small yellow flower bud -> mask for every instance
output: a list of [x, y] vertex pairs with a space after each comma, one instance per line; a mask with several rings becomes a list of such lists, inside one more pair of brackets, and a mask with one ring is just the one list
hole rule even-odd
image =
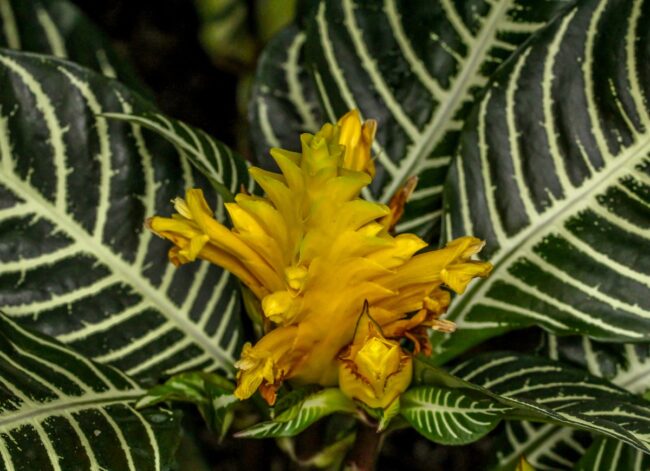
[[285, 277], [286, 281], [290, 288], [296, 291], [300, 291], [303, 287], [307, 277], [308, 271], [304, 266], [293, 266], [285, 268]]
[[292, 309], [294, 302], [293, 296], [287, 291], [278, 291], [264, 297], [262, 301], [262, 309], [266, 317], [271, 321], [277, 324], [285, 324], [291, 321], [295, 313], [295, 309]]
[[[386, 339], [381, 335], [371, 322], [360, 322], [355, 340], [340, 357], [339, 376], [339, 386], [343, 393], [349, 397], [360, 401], [373, 408], [387, 408], [400, 394], [406, 390], [412, 379], [412, 358], [402, 350], [398, 342]], [[368, 332], [360, 342], [359, 330]]]
[[366, 378], [376, 381], [380, 381], [390, 372], [395, 371], [399, 368], [400, 356], [400, 348], [397, 343], [376, 337], [372, 337], [364, 344], [358, 352], [355, 361], [359, 374]]

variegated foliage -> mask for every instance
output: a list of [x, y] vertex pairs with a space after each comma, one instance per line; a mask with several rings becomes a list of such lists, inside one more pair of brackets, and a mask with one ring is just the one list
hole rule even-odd
[[246, 438], [289, 437], [296, 435], [321, 418], [338, 412], [343, 413], [353, 413], [357, 410], [355, 403], [347, 397], [337, 388], [328, 388], [317, 391], [308, 391], [304, 393], [299, 390], [285, 399], [286, 406], [279, 402], [276, 408], [282, 409], [274, 414], [272, 420], [259, 423], [236, 434], [236, 436]]
[[473, 398], [465, 393], [458, 390], [427, 386], [420, 386], [409, 390], [400, 397], [400, 413], [412, 426], [430, 440], [439, 443], [449, 445], [460, 445], [476, 441], [488, 433], [498, 424], [507, 408], [487, 398]]
[[218, 435], [221, 440], [228, 431], [234, 417], [233, 408], [239, 401], [233, 394], [235, 386], [228, 380], [216, 374], [198, 371], [177, 374], [164, 383], [153, 387], [136, 403], [136, 408], [141, 409], [164, 403], [177, 402], [195, 404], [210, 430]]
[[650, 469], [650, 455], [639, 452], [633, 448], [617, 441], [600, 438], [598, 438], [583, 457], [574, 468], [575, 471], [609, 471], [614, 470], [637, 471], [645, 471]]
[[134, 73], [131, 66], [114, 51], [108, 38], [85, 17], [74, 4], [67, 0], [0, 0], [0, 47], [52, 55], [61, 59], [70, 60], [101, 73], [108, 77], [117, 78], [133, 90], [145, 95], [150, 94]]
[[[520, 455], [524, 454], [529, 462], [538, 470], [571, 470], [585, 452], [590, 454], [593, 447], [617, 448], [617, 452], [629, 456], [633, 463], [646, 463], [649, 458], [641, 458], [646, 455], [626, 445], [618, 445], [610, 440], [596, 441], [590, 448], [591, 438], [584, 432], [548, 424], [541, 424], [525, 422], [509, 422], [501, 439], [495, 463], [490, 469], [507, 471], [513, 467]], [[635, 394], [641, 395], [650, 389], [650, 344], [607, 344], [594, 342], [584, 337], [557, 337], [550, 336], [544, 351], [549, 357], [582, 367], [593, 375], [607, 379], [614, 384]], [[606, 460], [601, 462], [602, 468], [594, 467], [593, 470], [608, 469]]]
[[[419, 175], [420, 181], [398, 229], [429, 234], [436, 231], [441, 213], [443, 183], [465, 117], [475, 97], [497, 67], [508, 58], [517, 47], [558, 12], [572, 3], [564, 1], [496, 1], [474, 0], [461, 2], [450, 0], [431, 2], [390, 0], [365, 2], [322, 0], [304, 20], [307, 43], [305, 60], [312, 72], [311, 78], [303, 81], [302, 89], [317, 88], [323, 113], [332, 120], [352, 108], [359, 108], [365, 118], [378, 118], [379, 130], [374, 150], [377, 156], [378, 177], [367, 196], [386, 203], [409, 176]], [[313, 106], [309, 98], [290, 93], [278, 76], [289, 76], [296, 70], [295, 61], [286, 60], [271, 68], [259, 68], [256, 82], [270, 86], [266, 93], [259, 93], [252, 105], [253, 109], [265, 107], [269, 97], [287, 96], [281, 108], [285, 111]], [[264, 136], [263, 121], [258, 119], [252, 125]], [[273, 136], [268, 130], [281, 126], [272, 122], [266, 131], [266, 142]], [[302, 37], [300, 32], [292, 38], [297, 50]], [[274, 47], [281, 48], [283, 39], [278, 39]], [[299, 121], [293, 120], [291, 126], [300, 126]], [[254, 119], [262, 116], [252, 112]]]
[[[111, 364], [140, 379], [188, 369], [230, 369], [241, 340], [237, 286], [232, 278], [217, 267], [201, 262], [177, 270], [166, 261], [167, 244], [142, 228], [146, 216], [171, 213], [170, 200], [193, 186], [209, 187], [186, 159], [179, 159], [172, 147], [132, 124], [109, 121], [99, 115], [106, 112], [137, 113], [156, 110], [120, 84], [88, 70], [48, 57], [5, 51], [0, 53], [0, 254], [0, 306], [23, 326], [28, 326], [54, 336], [100, 362]], [[222, 173], [213, 175], [233, 191], [249, 180], [230, 154], [220, 153]], [[221, 200], [211, 197], [214, 207], [222, 207]]]
[[139, 412], [131, 405], [144, 392], [135, 382], [113, 368], [97, 364], [45, 336], [32, 333], [0, 314], [0, 468], [7, 471], [22, 470], [64, 471], [73, 469], [98, 471], [108, 469], [137, 471], [169, 469], [180, 437], [179, 418], [169, 411], [155, 409]]
[[650, 452], [650, 411], [645, 400], [626, 391], [605, 380], [591, 375], [583, 370], [567, 366], [563, 363], [541, 357], [505, 352], [495, 352], [476, 356], [453, 369], [451, 373], [460, 378], [470, 387], [486, 393], [499, 402], [518, 410], [535, 419], [598, 433], [629, 444], [645, 453]]
[[650, 84], [647, 15], [647, 0], [612, 1], [584, 0], [561, 16], [520, 49], [500, 71], [471, 115], [461, 137], [461, 146], [447, 182], [447, 237], [470, 233], [488, 240], [484, 254], [496, 267], [487, 281], [473, 285], [448, 314], [459, 325], [459, 334], [446, 341], [439, 335], [435, 340], [443, 359], [512, 326], [535, 324], [558, 333], [580, 333], [597, 339], [638, 342], [650, 339], [650, 258], [642, 256], [650, 250], [650, 110], [648, 103]]
[[[123, 120], [150, 130], [173, 145], [181, 157], [192, 163], [208, 180], [224, 201], [233, 201], [235, 194], [242, 190], [251, 193], [258, 193], [260, 189], [248, 174], [248, 164], [244, 159], [234, 153], [230, 148], [211, 137], [206, 133], [183, 122], [169, 118], [159, 112], [145, 111], [132, 111], [128, 113], [105, 113], [101, 116], [111, 119]], [[219, 220], [225, 221], [224, 206], [220, 203], [215, 209]]]
[[258, 164], [267, 167], [272, 166], [269, 151], [273, 146], [296, 151], [300, 150], [299, 133], [308, 132], [314, 133], [318, 130], [324, 119], [318, 100], [315, 87], [304, 64], [304, 49], [306, 34], [295, 24], [281, 31], [264, 49], [259, 60], [248, 112], [251, 130], [251, 142]]

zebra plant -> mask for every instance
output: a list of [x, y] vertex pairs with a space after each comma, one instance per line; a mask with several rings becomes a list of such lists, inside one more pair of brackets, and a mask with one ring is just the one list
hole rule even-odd
[[[390, 399], [372, 402], [350, 392], [350, 383], [275, 385], [273, 362], [265, 364], [251, 401], [241, 401], [248, 372], [255, 369], [251, 332], [268, 334], [280, 320], [244, 270], [229, 272], [202, 260], [176, 268], [166, 261], [169, 245], [144, 228], [146, 217], [169, 213], [168, 202], [176, 197], [177, 221], [187, 219], [190, 197], [179, 199], [188, 188], [199, 187], [220, 222], [230, 215], [236, 228], [222, 234], [246, 232], [234, 210], [244, 201], [269, 202], [277, 176], [258, 186], [248, 173], [249, 163], [215, 137], [159, 111], [146, 88], [96, 27], [67, 0], [0, 0], [0, 373], [0, 460], [3, 469], [172, 469], [181, 432], [179, 403], [193, 403], [215, 435], [255, 439], [273, 438], [298, 463], [332, 469], [348, 464], [370, 470], [382, 439], [410, 426], [435, 446], [459, 446], [492, 438], [494, 453], [484, 468], [502, 471], [528, 468], [555, 470], [646, 469], [650, 462], [650, 416], [646, 394], [650, 388], [650, 141], [650, 2], [646, 0], [435, 0], [309, 1], [298, 6], [299, 17], [268, 44], [259, 59], [249, 111], [252, 146], [258, 165], [271, 170], [270, 148], [300, 150], [299, 133], [310, 132], [356, 108], [372, 143], [372, 183], [361, 191], [364, 200], [388, 204], [394, 213], [385, 235], [412, 232], [437, 245], [471, 234], [485, 241], [480, 257], [494, 266], [489, 278], [472, 282], [443, 318], [428, 322], [439, 330], [427, 337], [415, 329], [401, 344], [393, 342], [366, 303], [347, 350], [337, 353], [337, 361], [360, 362], [359, 332], [366, 328], [376, 352], [389, 345], [395, 374], [410, 374]], [[317, 422], [323, 423], [322, 450], [305, 459], [292, 438]], [[180, 263], [204, 253], [201, 237], [169, 251], [171, 260]], [[528, 343], [511, 352], [506, 349], [525, 327]], [[287, 272], [295, 293], [303, 289], [301, 272]], [[246, 267], [245, 256], [229, 264]], [[417, 314], [401, 321], [416, 323]], [[341, 293], [328, 293], [328, 303]]]

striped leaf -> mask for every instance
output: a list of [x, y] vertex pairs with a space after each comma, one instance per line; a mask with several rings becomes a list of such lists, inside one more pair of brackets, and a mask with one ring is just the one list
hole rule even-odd
[[252, 94], [249, 104], [249, 116], [251, 139], [257, 161], [264, 167], [272, 166], [269, 151], [273, 146], [296, 151], [300, 150], [299, 135], [304, 132], [316, 132], [322, 123], [323, 118], [315, 87], [310, 76], [304, 66], [304, 47], [306, 35], [298, 26], [293, 25], [286, 28], [272, 39], [265, 48], [258, 62]]
[[[242, 185], [251, 194], [258, 190], [253, 179], [249, 178], [246, 161], [241, 157], [233, 153], [231, 149], [210, 136], [203, 131], [188, 125], [180, 121], [169, 118], [157, 112], [132, 113], [105, 113], [101, 116], [108, 118], [126, 121], [152, 131], [175, 146], [181, 158], [189, 160], [209, 181], [222, 198], [227, 201], [232, 201]], [[220, 220], [224, 221], [223, 208], [221, 204], [217, 209]]]
[[234, 386], [231, 382], [216, 374], [201, 372], [188, 372], [178, 374], [170, 378], [164, 383], [151, 388], [146, 394], [137, 401], [136, 408], [141, 409], [168, 402], [182, 402], [196, 405], [201, 415], [210, 429], [221, 438], [225, 436], [232, 422], [234, 405], [240, 401], [233, 394]]
[[366, 118], [378, 118], [379, 128], [375, 149], [378, 169], [372, 192], [378, 200], [386, 203], [409, 176], [420, 175], [420, 181], [397, 231], [430, 232], [438, 226], [441, 213], [443, 184], [451, 158], [457, 146], [459, 132], [472, 102], [497, 67], [509, 57], [517, 47], [572, 1], [490, 0], [440, 1], [388, 0], [379, 1], [322, 0], [308, 30], [307, 55], [326, 112], [331, 118], [358, 107]]
[[[546, 353], [549, 357], [573, 364], [585, 369], [595, 376], [607, 378], [614, 384], [635, 394], [640, 395], [650, 387], [650, 344], [605, 344], [592, 341], [585, 337], [557, 337], [549, 336], [546, 349]], [[498, 470], [510, 470], [520, 454], [524, 453], [534, 468], [541, 470], [570, 470], [584, 453], [591, 440], [582, 432], [547, 424], [522, 423], [508, 423], [504, 436], [498, 459], [493, 469]]]
[[[153, 110], [152, 106], [118, 83], [85, 69], [45, 56], [6, 51], [0, 52], [0, 256], [0, 307], [21, 324], [52, 335], [95, 360], [115, 366], [140, 379], [192, 369], [231, 369], [241, 341], [237, 284], [224, 271], [207, 263], [196, 263], [176, 269], [166, 259], [168, 244], [142, 228], [146, 216], [171, 213], [170, 200], [194, 186], [210, 186], [164, 141], [145, 132], [136, 125], [106, 120], [99, 115], [106, 112], [137, 113]], [[224, 161], [224, 185], [235, 188], [243, 181], [230, 181], [231, 176], [239, 178]], [[212, 207], [222, 208], [221, 200], [210, 195]]]
[[647, 0], [612, 1], [584, 0], [538, 34], [504, 66], [470, 116], [461, 137], [461, 149], [446, 186], [448, 237], [471, 233], [487, 240], [486, 255], [496, 266], [488, 281], [475, 284], [452, 309], [448, 317], [458, 323], [462, 333], [437, 349], [463, 349], [512, 325], [538, 324], [553, 332], [578, 333], [599, 339], [637, 342], [650, 339], [650, 258], [644, 256], [650, 249], [650, 109], [646, 98], [650, 93], [650, 73], [646, 66], [649, 61]]
[[585, 337], [556, 337], [549, 334], [545, 352], [550, 358], [572, 364], [582, 368], [595, 376], [606, 378], [614, 384], [637, 395], [641, 395], [650, 389], [650, 344], [646, 343], [636, 344], [625, 344], [597, 342]]
[[142, 94], [149, 95], [148, 91], [136, 76], [130, 64], [113, 50], [109, 40], [74, 4], [67, 0], [0, 0], [0, 47], [51, 55], [72, 61], [101, 73], [108, 77], [117, 78], [132, 89]]
[[507, 409], [492, 400], [486, 399], [475, 399], [460, 390], [449, 389], [433, 386], [421, 386], [409, 390], [400, 397], [401, 408], [400, 413], [416, 430], [430, 440], [445, 445], [461, 445], [476, 441], [492, 430], [499, 422]]
[[[495, 442], [493, 446], [495, 452], [492, 456], [492, 464], [487, 468], [491, 471], [512, 471], [522, 455], [529, 461], [536, 471], [558, 471], [571, 470], [575, 464], [579, 461], [593, 440], [590, 433], [552, 424], [523, 421], [507, 421], [503, 432]], [[635, 449], [639, 454], [643, 455], [643, 453]]]
[[576, 471], [610, 471], [614, 470], [635, 471], [647, 471], [650, 467], [650, 455], [644, 454], [630, 446], [614, 440], [599, 438], [595, 442], [590, 448], [574, 469]]
[[4, 470], [55, 470], [129, 470], [136, 471], [169, 469], [180, 438], [180, 422], [173, 413], [159, 409], [139, 412], [130, 405], [145, 392], [133, 381], [113, 368], [97, 364], [46, 336], [32, 333], [0, 314], [0, 436], [0, 468]]
[[307, 395], [297, 402], [292, 404], [271, 420], [257, 424], [236, 434], [237, 437], [248, 438], [290, 437], [298, 434], [323, 417], [339, 412], [353, 413], [357, 410], [354, 402], [348, 398], [337, 388], [327, 388]]
[[488, 393], [501, 402], [543, 420], [589, 431], [608, 436], [627, 443], [646, 453], [650, 452], [650, 410], [648, 402], [602, 379], [593, 376], [588, 373], [542, 357], [497, 352], [477, 356], [456, 367], [452, 373]]

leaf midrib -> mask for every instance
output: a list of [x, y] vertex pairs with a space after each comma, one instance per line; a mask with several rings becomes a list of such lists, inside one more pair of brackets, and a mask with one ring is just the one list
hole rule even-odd
[[469, 311], [463, 309], [469, 304], [471, 309], [473, 305], [468, 303], [475, 298], [481, 299], [484, 294], [494, 281], [498, 279], [497, 274], [506, 264], [509, 259], [520, 252], [521, 247], [531, 242], [531, 235], [537, 232], [540, 227], [551, 227], [559, 219], [576, 206], [585, 203], [590, 195], [598, 191], [602, 185], [607, 184], [616, 174], [627, 170], [630, 162], [645, 155], [650, 149], [650, 135], [646, 135], [635, 144], [631, 146], [612, 160], [610, 170], [603, 166], [603, 171], [595, 174], [595, 177], [587, 181], [583, 187], [575, 188], [573, 198], [558, 200], [567, 204], [558, 204], [542, 214], [535, 224], [529, 225], [513, 237], [507, 240], [507, 245], [500, 247], [498, 251], [490, 261], [494, 265], [489, 279], [474, 284], [456, 305], [451, 308], [448, 315], [448, 319], [455, 320], [464, 316]]
[[166, 317], [170, 321], [176, 324], [181, 331], [190, 337], [207, 352], [219, 361], [221, 365], [232, 371], [232, 360], [229, 354], [221, 349], [217, 343], [211, 339], [194, 324], [180, 314], [180, 309], [158, 291], [139, 273], [134, 274], [131, 266], [111, 251], [104, 245], [98, 242], [65, 213], [63, 213], [42, 197], [40, 193], [30, 185], [24, 182], [13, 173], [4, 171], [4, 175], [0, 175], [0, 179], [6, 182], [17, 195], [28, 198], [43, 217], [47, 219], [60, 228], [81, 246], [81, 249], [94, 256], [114, 273], [119, 275], [122, 279], [137, 291]]
[[478, 45], [466, 58], [465, 66], [445, 96], [444, 104], [439, 107], [434, 111], [435, 117], [427, 126], [413, 150], [399, 169], [401, 174], [392, 180], [384, 189], [381, 198], [381, 202], [387, 202], [410, 173], [421, 164], [428, 154], [434, 150], [441, 138], [447, 134], [449, 127], [442, 125], [455, 115], [458, 106], [466, 96], [469, 88], [485, 56], [493, 44], [486, 39], [495, 33], [500, 20], [508, 10], [513, 1], [507, 0], [493, 8], [475, 40]]
[[438, 403], [433, 403], [410, 399], [414, 405], [410, 406], [405, 406], [402, 408], [406, 411], [410, 408], [429, 411], [435, 414], [451, 413], [455, 414], [468, 415], [478, 414], [487, 415], [493, 415], [497, 416], [506, 410], [505, 408], [502, 409], [490, 407], [482, 408], [460, 407], [456, 406], [450, 406]]
[[113, 404], [131, 402], [145, 394], [143, 390], [136, 389], [127, 393], [124, 391], [109, 391], [109, 393], [103, 393], [93, 394], [91, 398], [85, 397], [88, 395], [72, 398], [68, 395], [63, 399], [54, 401], [47, 403], [35, 403], [43, 406], [36, 409], [15, 413], [12, 411], [6, 412], [7, 418], [0, 417], [0, 430], [10, 430], [14, 427], [7, 427], [13, 424], [20, 424], [38, 417], [45, 416], [58, 416], [70, 409], [87, 409], [93, 406], [101, 407]]

